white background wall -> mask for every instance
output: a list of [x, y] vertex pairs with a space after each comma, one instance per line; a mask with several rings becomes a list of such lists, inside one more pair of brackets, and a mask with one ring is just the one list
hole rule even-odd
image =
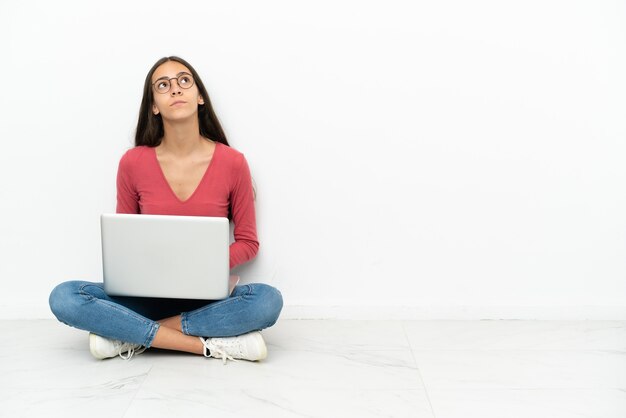
[[626, 143], [626, 4], [622, 1], [318, 1], [210, 1], [178, 3], [169, 1], [0, 1], [0, 178], [2, 207], [0, 221], [0, 317], [52, 317], [47, 304], [48, 293], [59, 282], [72, 279], [101, 281], [99, 214], [115, 211], [115, 177], [119, 158], [132, 144], [145, 75], [157, 58], [176, 54], [190, 61], [202, 76], [231, 145], [246, 155], [257, 187], [257, 215], [261, 250], [256, 260], [237, 270], [245, 282], [262, 281], [280, 288], [285, 300], [284, 317], [427, 318], [626, 318]]

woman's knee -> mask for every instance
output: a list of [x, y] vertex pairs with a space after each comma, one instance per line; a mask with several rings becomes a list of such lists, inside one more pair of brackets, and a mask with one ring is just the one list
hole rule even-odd
[[279, 316], [283, 306], [283, 300], [281, 292], [274, 287], [266, 284], [256, 283], [255, 292], [258, 296], [259, 312], [260, 319], [262, 323], [262, 327], [265, 328], [269, 327], [275, 324]]
[[62, 322], [67, 323], [71, 322], [71, 316], [75, 313], [78, 303], [77, 299], [79, 296], [79, 288], [83, 281], [66, 281], [56, 286], [51, 292], [49, 298], [49, 305], [51, 310], [57, 319]]

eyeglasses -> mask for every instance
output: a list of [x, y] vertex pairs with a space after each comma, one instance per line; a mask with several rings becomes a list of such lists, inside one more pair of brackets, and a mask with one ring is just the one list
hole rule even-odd
[[179, 87], [185, 89], [191, 88], [194, 84], [194, 80], [191, 74], [185, 73], [180, 73], [177, 77], [171, 78], [165, 78], [155, 81], [152, 85], [154, 89], [157, 93], [164, 94], [170, 91], [171, 85], [171, 80], [176, 79]]

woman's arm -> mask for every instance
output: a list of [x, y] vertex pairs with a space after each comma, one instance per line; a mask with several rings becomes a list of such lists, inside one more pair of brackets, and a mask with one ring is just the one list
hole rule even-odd
[[235, 170], [233, 174], [234, 182], [230, 195], [230, 209], [234, 226], [234, 236], [235, 242], [230, 245], [230, 269], [244, 263], [254, 258], [258, 252], [259, 244], [256, 228], [256, 220], [253, 190], [250, 172], [248, 164], [243, 154], [241, 154], [241, 160], [240, 164], [235, 164]]
[[139, 214], [139, 209], [138, 196], [132, 180], [133, 178], [131, 170], [132, 169], [132, 165], [129, 160], [128, 152], [121, 157], [118, 167], [117, 178], [117, 203], [116, 212], [120, 213]]

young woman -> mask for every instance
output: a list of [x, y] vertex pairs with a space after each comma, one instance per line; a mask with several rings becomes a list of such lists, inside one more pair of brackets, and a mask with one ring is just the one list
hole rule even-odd
[[[230, 246], [230, 269], [254, 258], [258, 250], [253, 188], [248, 164], [243, 154], [230, 147], [211, 105], [207, 91], [195, 70], [182, 58], [171, 56], [158, 60], [146, 76], [135, 140], [135, 147], [127, 151], [120, 160], [117, 177], [117, 213], [228, 217], [234, 224], [234, 242]], [[183, 351], [216, 358], [229, 359], [261, 360], [268, 354], [260, 330], [275, 325], [283, 305], [281, 292], [269, 285], [257, 283], [236, 286], [229, 298], [219, 301], [126, 297], [111, 297], [104, 293], [102, 284], [83, 281], [67, 281], [53, 288], [49, 300], [50, 308], [60, 322], [90, 332], [90, 352], [98, 359], [119, 356], [128, 359], [150, 347]]]

